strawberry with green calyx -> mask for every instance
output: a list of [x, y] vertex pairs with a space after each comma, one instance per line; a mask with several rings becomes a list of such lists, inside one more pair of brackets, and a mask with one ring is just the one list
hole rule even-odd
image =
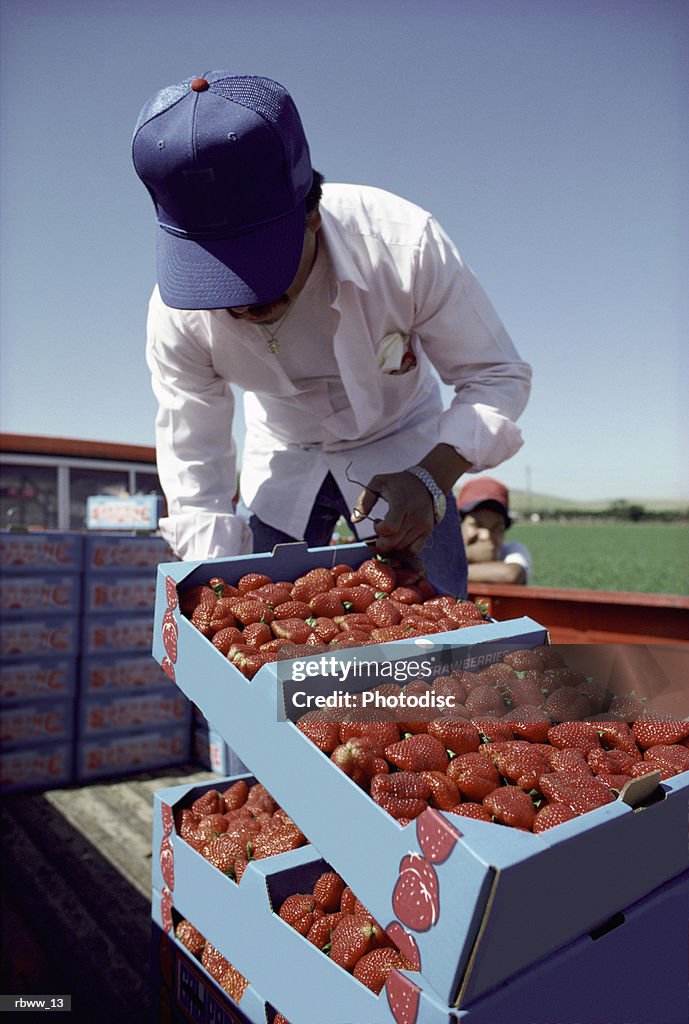
[[308, 603], [311, 616], [324, 616], [334, 618], [345, 614], [345, 607], [339, 596], [331, 590], [315, 595]]
[[196, 608], [200, 606], [211, 608], [217, 603], [218, 597], [217, 593], [211, 588], [205, 585], [196, 585], [182, 589], [178, 592], [179, 604], [180, 609], [185, 616], [191, 616]]
[[513, 728], [511, 723], [498, 718], [492, 718], [488, 716], [479, 718], [472, 716], [471, 720], [478, 730], [482, 737], [482, 741], [486, 743], [512, 740], [514, 736]]
[[457, 786], [464, 800], [480, 802], [501, 784], [498, 771], [493, 763], [483, 754], [479, 752], [468, 752], [452, 759], [447, 770], [446, 774]]
[[403, 771], [410, 772], [439, 771], [444, 772], [449, 764], [449, 756], [442, 742], [437, 738], [426, 733], [418, 733], [385, 748], [385, 758], [391, 763]]
[[318, 904], [313, 896], [309, 894], [294, 894], [287, 897], [280, 907], [279, 917], [302, 935], [306, 936], [316, 920], [323, 916], [324, 911]]
[[605, 750], [601, 748], [591, 750], [587, 757], [587, 763], [596, 776], [602, 773], [623, 774], [629, 775], [633, 766], [641, 761], [641, 754], [637, 751], [635, 756], [628, 751], [620, 750]]
[[332, 936], [330, 954], [331, 959], [341, 967], [348, 971], [352, 971], [358, 961], [364, 955], [374, 949], [388, 944], [389, 940], [378, 923], [369, 917], [344, 914], [342, 918], [334, 930]]
[[525, 791], [517, 786], [504, 786], [495, 790], [484, 798], [483, 805], [493, 817], [499, 823], [527, 831], [531, 831], [536, 812], [532, 799]]
[[324, 616], [310, 617], [305, 620], [307, 624], [311, 629], [313, 633], [322, 643], [326, 644], [333, 640], [340, 632], [340, 628], [331, 618]]
[[316, 919], [306, 935], [307, 940], [329, 956], [333, 932], [344, 916], [343, 911], [337, 910], [330, 913], [325, 913], [320, 918]]
[[306, 642], [313, 632], [311, 628], [303, 619], [295, 618], [288, 618], [284, 619], [276, 620], [271, 623], [271, 628], [276, 638], [296, 644], [302, 644]]
[[596, 727], [598, 731], [601, 742], [604, 748], [620, 750], [627, 752], [638, 758], [639, 751], [631, 729], [627, 723], [623, 722], [597, 722]]
[[522, 789], [528, 791], [536, 786], [541, 775], [549, 773], [552, 768], [541, 752], [534, 749], [532, 744], [526, 741], [518, 740], [511, 741], [495, 742], [483, 745], [480, 752], [486, 756], [492, 761], [500, 775]]
[[376, 759], [382, 759], [384, 755], [384, 749], [368, 736], [353, 736], [344, 743], [337, 746], [331, 755], [331, 760], [354, 782], [363, 788], [368, 788], [373, 776], [381, 769]]

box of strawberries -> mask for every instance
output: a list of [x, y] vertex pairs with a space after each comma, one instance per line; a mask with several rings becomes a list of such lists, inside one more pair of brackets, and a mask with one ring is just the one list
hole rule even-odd
[[[530, 619], [490, 622], [475, 605], [436, 593], [428, 582], [409, 577], [404, 569], [376, 558], [365, 545], [309, 550], [303, 545], [285, 545], [266, 555], [159, 566], [153, 651], [163, 667], [348, 884], [388, 933], [395, 934], [443, 1005], [468, 1006], [514, 976], [588, 932], [687, 869], [686, 821], [689, 790], [689, 724], [624, 706], [624, 695], [609, 696], [599, 682], [571, 669], [547, 643], [546, 631]], [[557, 913], [534, 914], [534, 893]]]
[[[327, 863], [256, 778], [245, 774], [198, 785], [183, 785], [159, 791], [155, 798], [153, 845], [153, 916], [162, 931], [195, 958], [187, 967], [193, 978], [183, 975], [201, 1000], [204, 969], [230, 999], [229, 1011], [239, 1009], [253, 1019], [256, 992], [283, 1012], [274, 1021], [304, 1024], [340, 1024], [348, 1019], [363, 1024], [446, 1024], [459, 1020], [472, 1024], [531, 1024], [535, 1021], [557, 1020], [561, 1024], [604, 1019], [609, 1024], [685, 1020], [687, 1005], [686, 964], [689, 946], [686, 926], [689, 872], [682, 874], [527, 969], [462, 1010], [444, 1005], [420, 972], [416, 951], [399, 930], [383, 928], [338, 872]], [[663, 971], [649, 976], [649, 947]], [[642, 975], [646, 980], [641, 990], [635, 981]], [[177, 1000], [185, 1001], [182, 985]]]

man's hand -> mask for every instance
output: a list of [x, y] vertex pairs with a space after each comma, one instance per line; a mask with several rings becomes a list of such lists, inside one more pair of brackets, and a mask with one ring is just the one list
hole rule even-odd
[[383, 519], [375, 521], [374, 529], [377, 536], [376, 548], [381, 553], [389, 553], [393, 551], [406, 552], [412, 555], [420, 554], [432, 532], [435, 524], [431, 494], [419, 479], [412, 474], [404, 472], [377, 475], [372, 478], [357, 500], [351, 520], [355, 525], [370, 514], [380, 497], [388, 503], [387, 513]]

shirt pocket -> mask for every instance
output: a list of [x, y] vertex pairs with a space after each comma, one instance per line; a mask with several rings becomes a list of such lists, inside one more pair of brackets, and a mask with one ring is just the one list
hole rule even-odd
[[417, 358], [414, 352], [412, 342], [412, 336], [407, 333], [397, 331], [388, 333], [380, 342], [376, 350], [378, 366], [382, 373], [387, 376], [399, 376], [404, 375], [417, 368]]

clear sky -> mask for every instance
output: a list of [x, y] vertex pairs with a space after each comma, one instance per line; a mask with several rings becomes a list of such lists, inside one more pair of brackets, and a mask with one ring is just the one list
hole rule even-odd
[[146, 306], [154, 278], [154, 207], [130, 165], [130, 140], [140, 107], [158, 88], [214, 68], [273, 77], [289, 88], [302, 114], [314, 162], [330, 181], [368, 182], [401, 194], [435, 213], [481, 281], [519, 349], [535, 368], [532, 399], [521, 421], [525, 442], [521, 452], [496, 472], [510, 485], [567, 498], [689, 498], [689, 351], [688, 336], [689, 6], [682, 0], [323, 0], [2, 0], [2, 364], [0, 427], [3, 431], [152, 444], [154, 409], [143, 353]]

